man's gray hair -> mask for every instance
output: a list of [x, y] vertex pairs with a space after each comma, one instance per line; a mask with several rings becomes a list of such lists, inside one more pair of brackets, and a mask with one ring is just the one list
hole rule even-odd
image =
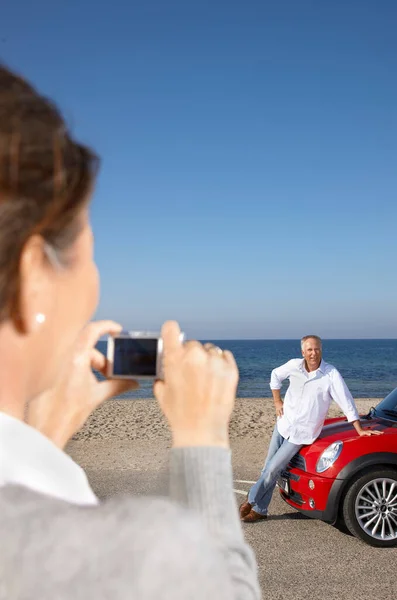
[[315, 335], [307, 335], [301, 338], [301, 349], [303, 350], [304, 345], [307, 340], [312, 339], [313, 339], [319, 342], [319, 343], [322, 348], [322, 340], [319, 336]]

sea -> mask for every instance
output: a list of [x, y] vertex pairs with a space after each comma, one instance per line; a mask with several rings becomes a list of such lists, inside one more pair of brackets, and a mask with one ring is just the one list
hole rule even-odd
[[[397, 339], [365, 340], [338, 340], [323, 340], [323, 357], [325, 361], [334, 365], [342, 375], [354, 398], [383, 398], [397, 386]], [[271, 398], [271, 393], [269, 386], [271, 370], [293, 358], [300, 358], [300, 340], [201, 340], [205, 342], [210, 341], [221, 348], [230, 350], [234, 354], [239, 370], [240, 376], [237, 397], [242, 398]], [[128, 392], [118, 397], [120, 399], [131, 400], [135, 398], [153, 398], [152, 385], [151, 381], [142, 381], [140, 389], [133, 392]], [[100, 341], [97, 346], [100, 351], [106, 354], [106, 342]], [[288, 381], [282, 389], [286, 389]]]

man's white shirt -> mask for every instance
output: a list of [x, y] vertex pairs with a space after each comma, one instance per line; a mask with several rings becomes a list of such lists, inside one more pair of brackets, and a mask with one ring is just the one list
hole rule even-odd
[[271, 372], [270, 389], [281, 389], [284, 380], [289, 379], [290, 384], [284, 398], [283, 411], [283, 416], [278, 418], [277, 427], [280, 434], [294, 444], [310, 444], [317, 438], [320, 433], [332, 400], [338, 404], [349, 422], [358, 421], [359, 416], [351, 394], [338, 370], [332, 365], [322, 361], [318, 369], [312, 372], [307, 372], [304, 359], [292, 359]]

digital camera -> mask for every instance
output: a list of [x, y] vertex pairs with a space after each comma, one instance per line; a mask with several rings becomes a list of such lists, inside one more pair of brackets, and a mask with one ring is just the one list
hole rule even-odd
[[[107, 377], [113, 379], [163, 379], [162, 359], [163, 353], [163, 341], [160, 333], [156, 333], [144, 331], [132, 331], [128, 332], [121, 332], [120, 334], [109, 336], [107, 346], [107, 354], [108, 368]], [[184, 341], [184, 334], [181, 332], [180, 340]]]

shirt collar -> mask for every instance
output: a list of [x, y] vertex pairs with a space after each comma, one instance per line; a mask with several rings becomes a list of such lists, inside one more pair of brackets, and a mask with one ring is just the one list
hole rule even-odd
[[[322, 375], [326, 373], [326, 364], [324, 360], [322, 359], [318, 368], [317, 371], [321, 371]], [[300, 369], [303, 373], [305, 370], [305, 359], [302, 359], [299, 366]]]
[[76, 504], [87, 505], [93, 505], [99, 503], [89, 484], [85, 472], [69, 456], [38, 431], [27, 424], [4, 413], [0, 413], [0, 486], [11, 484], [24, 486], [38, 492]]

